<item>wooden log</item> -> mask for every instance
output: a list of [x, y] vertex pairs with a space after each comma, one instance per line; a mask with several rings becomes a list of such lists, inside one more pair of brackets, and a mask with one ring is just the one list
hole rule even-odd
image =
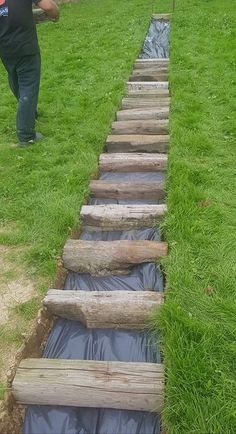
[[13, 395], [17, 402], [22, 404], [49, 405], [56, 405], [77, 407], [108, 408], [133, 410], [148, 411], [154, 411], [161, 412], [163, 405], [164, 383], [164, 370], [162, 364], [150, 363], [133, 363], [84, 360], [77, 360], [45, 359], [30, 359], [22, 360], [18, 368], [13, 384], [12, 389]]
[[136, 98], [141, 99], [139, 98], [150, 99], [160, 98], [159, 99], [165, 98], [169, 98], [169, 90], [167, 89], [158, 88], [156, 89], [147, 89], [133, 90], [129, 90], [128, 93], [128, 97]]
[[65, 268], [72, 271], [82, 273], [89, 273], [92, 275], [126, 274], [127, 274], [132, 266], [148, 262], [155, 262], [163, 256], [167, 255], [167, 244], [163, 242], [159, 242], [143, 240], [139, 241], [129, 241], [125, 240], [115, 241], [94, 241], [72, 240], [68, 240], [65, 245], [63, 253], [63, 259]]
[[135, 154], [127, 153], [114, 153], [112, 154], [106, 153], [100, 155], [99, 163], [99, 167], [101, 172], [145, 172], [162, 171], [166, 170], [168, 160], [167, 155], [163, 154], [133, 153]]
[[157, 81], [163, 82], [168, 80], [168, 74], [165, 72], [159, 71], [161, 72], [157, 71], [156, 72], [152, 71], [140, 70], [144, 72], [140, 72], [136, 70], [135, 69], [129, 79], [130, 82], [134, 82], [138, 81], [149, 82], [153, 81], [154, 82], [159, 82]]
[[159, 293], [150, 291], [83, 291], [79, 290], [75, 291], [67, 291], [53, 289], [48, 291], [43, 303], [47, 308], [51, 314], [71, 320], [79, 321], [88, 328], [131, 329], [141, 330], [147, 325], [151, 313], [155, 311], [163, 302], [163, 295]]
[[131, 199], [138, 199], [143, 200], [148, 199], [155, 200], [159, 200], [165, 197], [164, 184], [163, 182], [116, 182], [99, 180], [95, 180], [90, 182], [90, 187], [91, 197], [98, 198], [114, 199], [118, 200]]
[[106, 231], [111, 230], [126, 230], [148, 228], [154, 227], [158, 222], [162, 221], [168, 207], [164, 204], [158, 205], [117, 205], [97, 205], [83, 206], [80, 215], [83, 223], [88, 230], [97, 230], [97, 229]]
[[148, 99], [142, 98], [136, 98], [130, 97], [132, 98], [123, 98], [122, 103], [122, 107], [121, 107], [123, 110], [137, 108], [155, 108], [168, 107], [169, 109], [170, 102], [170, 98], [164, 98], [160, 99], [154, 98], [151, 99], [147, 98]]
[[171, 13], [167, 13], [165, 14], [153, 14], [152, 17], [154, 20], [163, 21], [163, 20], [165, 21], [169, 21], [171, 18], [172, 14]]
[[112, 123], [112, 134], [119, 135], [117, 134], [124, 135], [132, 134], [136, 135], [140, 134], [141, 135], [153, 135], [157, 134], [161, 135], [168, 134], [169, 121], [165, 119], [163, 120], [156, 120], [150, 119], [152, 120], [136, 120], [120, 121], [116, 121]]
[[151, 59], [137, 59], [135, 62], [134, 68], [141, 69], [153, 68], [158, 69], [168, 69], [169, 67], [169, 59], [167, 58], [154, 59], [150, 58]]
[[164, 89], [168, 89], [169, 87], [169, 82], [167, 81], [145, 81], [134, 81], [132, 82], [127, 82], [128, 91], [129, 90], [133, 91], [137, 90], [154, 89], [160, 89], [158, 88]]
[[114, 153], [116, 152], [120, 153], [125, 152], [125, 153], [136, 152], [151, 152], [167, 153], [169, 146], [169, 135], [110, 135], [107, 139], [106, 145], [108, 152]]
[[117, 112], [117, 121], [136, 120], [157, 119], [168, 119], [169, 117], [169, 107], [162, 107], [158, 108], [142, 108], [132, 109], [122, 110]]

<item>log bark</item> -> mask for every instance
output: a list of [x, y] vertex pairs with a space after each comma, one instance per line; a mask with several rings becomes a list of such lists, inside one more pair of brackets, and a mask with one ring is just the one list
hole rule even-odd
[[84, 273], [89, 273], [93, 275], [126, 274], [132, 266], [144, 263], [157, 261], [161, 257], [167, 255], [167, 244], [163, 242], [148, 241], [144, 240], [140, 241], [128, 241], [126, 240], [105, 242], [101, 241], [68, 240], [65, 245], [63, 255], [63, 259], [65, 268], [72, 271]]
[[124, 110], [128, 109], [141, 108], [155, 108], [168, 107], [169, 109], [170, 102], [170, 98], [146, 98], [148, 99], [142, 98], [136, 98], [130, 97], [132, 98], [123, 98], [121, 108]]
[[43, 302], [51, 314], [71, 320], [79, 321], [88, 328], [133, 329], [141, 330], [147, 325], [151, 313], [155, 311], [163, 302], [163, 295], [157, 292], [145, 291], [67, 291], [53, 289], [49, 290]]
[[138, 152], [147, 152], [151, 153], [155, 152], [162, 153], [167, 153], [169, 148], [169, 135], [110, 135], [107, 139], [106, 145], [108, 152], [112, 153], [116, 153], [116, 152], [120, 153], [125, 152], [123, 153]]
[[13, 384], [12, 391], [16, 401], [23, 404], [54, 405], [82, 407], [108, 408], [134, 410], [161, 412], [163, 405], [164, 383], [164, 370], [162, 365], [154, 363], [134, 363], [98, 361], [49, 359], [26, 359], [21, 362], [17, 371]]
[[90, 182], [90, 188], [91, 196], [95, 198], [101, 198], [121, 200], [128, 199], [141, 199], [139, 200], [149, 199], [158, 200], [164, 198], [165, 194], [164, 183], [160, 181], [152, 182], [116, 182], [99, 180], [95, 180]]
[[169, 117], [169, 107], [163, 107], [159, 108], [144, 108], [132, 109], [122, 110], [117, 112], [117, 120], [120, 121], [132, 120], [161, 119], [168, 119]]
[[167, 155], [163, 154], [133, 153], [116, 153], [108, 154], [110, 153], [100, 154], [99, 164], [100, 172], [111, 172], [115, 171], [122, 172], [145, 172], [162, 171], [166, 170], [168, 160]]
[[83, 206], [81, 210], [81, 219], [86, 228], [92, 230], [128, 230], [154, 227], [158, 222], [162, 221], [167, 209], [167, 205], [163, 204], [161, 205], [95, 205]]
[[112, 134], [121, 134], [126, 135], [130, 134], [151, 135], [160, 134], [158, 135], [168, 134], [169, 121], [165, 119], [163, 120], [156, 120], [150, 119], [152, 120], [136, 120], [120, 121], [116, 121], [112, 123]]

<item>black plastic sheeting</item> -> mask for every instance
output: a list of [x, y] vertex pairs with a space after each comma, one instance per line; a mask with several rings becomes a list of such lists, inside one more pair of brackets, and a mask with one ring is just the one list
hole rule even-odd
[[140, 58], [146, 59], [151, 58], [169, 58], [169, 39], [170, 25], [169, 21], [157, 21], [156, 19], [152, 19], [152, 21], [145, 40], [143, 48], [141, 53]]
[[[43, 357], [48, 358], [95, 360], [135, 362], [162, 362], [157, 340], [153, 341], [152, 337], [145, 331], [97, 329], [86, 329], [80, 322], [58, 319], [54, 325], [47, 342]], [[160, 417], [154, 413], [122, 410], [52, 406], [44, 406], [34, 405], [27, 408], [23, 429], [23, 434], [160, 434]], [[148, 287], [159, 292], [163, 291], [163, 277], [160, 266], [150, 263], [133, 267], [129, 275], [115, 275], [94, 277], [88, 274], [68, 273], [64, 286], [64, 290], [84, 290], [88, 291], [99, 290], [124, 290], [141, 291]], [[160, 240], [160, 233], [158, 228], [146, 228], [142, 230], [93, 232], [83, 231], [80, 238], [86, 240], [101, 240], [106, 241], [122, 239], [137, 240]], [[163, 172], [151, 172], [149, 173], [103, 173], [99, 179], [119, 181], [152, 182], [163, 180]], [[151, 57], [157, 57], [166, 57], [168, 48], [168, 31], [166, 23], [155, 23], [151, 24], [151, 32], [157, 32], [155, 40], [158, 39], [160, 47]], [[114, 200], [109, 200], [105, 199], [91, 199], [89, 203], [94, 204], [116, 203], [121, 204], [152, 204], [160, 202], [153, 200], [124, 200], [120, 201]], [[152, 48], [157, 43], [150, 39], [150, 44], [146, 40], [145, 45], [149, 53], [153, 53]], [[144, 53], [142, 57], [150, 57]]]

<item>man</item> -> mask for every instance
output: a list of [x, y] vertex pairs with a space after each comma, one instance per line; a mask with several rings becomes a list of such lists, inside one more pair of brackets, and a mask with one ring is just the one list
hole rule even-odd
[[[35, 131], [35, 120], [37, 116], [37, 108], [40, 80], [40, 71], [41, 65], [40, 52], [37, 38], [36, 27], [34, 21], [32, 9], [32, 0], [0, 0], [0, 58], [8, 73], [9, 84], [12, 91], [18, 101], [18, 107], [16, 123], [17, 129], [17, 134], [20, 146], [27, 146], [37, 141], [41, 140], [43, 136]], [[52, 0], [33, 0], [33, 2], [47, 14], [51, 20], [56, 21], [59, 19], [59, 11], [56, 3]]]

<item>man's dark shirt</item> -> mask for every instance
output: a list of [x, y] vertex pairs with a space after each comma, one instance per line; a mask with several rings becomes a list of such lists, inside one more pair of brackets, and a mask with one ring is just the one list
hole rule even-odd
[[[0, 0], [0, 57], [21, 57], [27, 55], [31, 55], [39, 53], [39, 48], [36, 30], [33, 17], [32, 8], [32, 0]], [[34, 3], [38, 3], [40, 0], [33, 0]]]

